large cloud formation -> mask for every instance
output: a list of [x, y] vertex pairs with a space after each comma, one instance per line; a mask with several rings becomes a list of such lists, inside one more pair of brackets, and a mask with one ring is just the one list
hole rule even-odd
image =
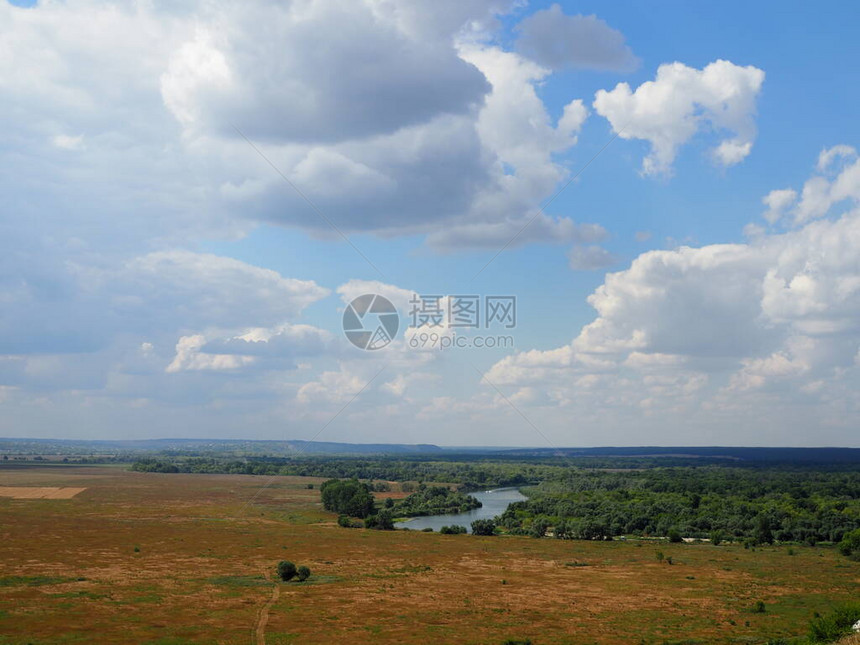
[[657, 425], [725, 427], [728, 419], [740, 432], [759, 431], [759, 436], [779, 440], [778, 427], [802, 419], [820, 434], [807, 440], [819, 444], [830, 430], [852, 423], [860, 409], [857, 387], [860, 374], [860, 179], [855, 150], [841, 147], [822, 152], [819, 173], [808, 181], [803, 193], [810, 196], [815, 185], [817, 220], [807, 222], [808, 202], [801, 200], [794, 208], [795, 225], [787, 231], [761, 236], [748, 244], [730, 244], [647, 252], [636, 258], [628, 269], [610, 274], [587, 301], [598, 311], [595, 320], [585, 326], [570, 344], [550, 351], [525, 351], [498, 361], [488, 373], [489, 381], [525, 392], [542, 392], [535, 406], [561, 406], [572, 411], [585, 428], [598, 423], [611, 430], [623, 419], [640, 427]]
[[[245, 136], [341, 230], [393, 235], [430, 234], [427, 244], [441, 251], [488, 246], [509, 240], [569, 172], [555, 157], [571, 149], [588, 114], [582, 101], [572, 97], [559, 119], [552, 119], [535, 89], [549, 77], [551, 68], [493, 45], [494, 19], [514, 5], [502, 0], [430, 3], [323, 0], [318, 2], [193, 2], [174, 9], [158, 3], [117, 4], [108, 0], [88, 0], [82, 4], [47, 3], [28, 9], [0, 4], [0, 26], [9, 37], [0, 64], [0, 115], [17, 126], [4, 133], [3, 164], [16, 170], [0, 181], [11, 194], [26, 188], [39, 197], [24, 206], [74, 233], [83, 222], [100, 224], [100, 235], [115, 247], [154, 235], [181, 240], [201, 234], [240, 235], [261, 222], [300, 227], [321, 235], [331, 234], [329, 227], [245, 140]], [[566, 217], [542, 216], [518, 242], [595, 242], [590, 230]], [[619, 35], [604, 25], [581, 48], [583, 56], [613, 48]], [[122, 225], [111, 215], [123, 211]]]

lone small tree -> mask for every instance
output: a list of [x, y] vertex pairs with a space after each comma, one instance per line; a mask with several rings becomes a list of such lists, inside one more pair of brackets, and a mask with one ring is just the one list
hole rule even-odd
[[297, 569], [295, 563], [284, 560], [279, 562], [277, 568], [277, 572], [280, 579], [285, 582], [290, 580], [297, 575]]
[[303, 582], [309, 578], [311, 574], [310, 569], [306, 566], [302, 565], [297, 568], [296, 573], [297, 580], [300, 582]]

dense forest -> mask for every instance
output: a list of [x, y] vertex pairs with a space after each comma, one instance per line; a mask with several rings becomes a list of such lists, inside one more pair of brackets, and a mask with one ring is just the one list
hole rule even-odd
[[555, 463], [530, 463], [523, 460], [500, 461], [492, 460], [459, 461], [392, 458], [377, 457], [372, 459], [335, 457], [325, 458], [317, 457], [300, 459], [266, 458], [228, 459], [204, 457], [145, 457], [134, 462], [131, 469], [144, 472], [183, 473], [209, 473], [310, 476], [333, 478], [354, 478], [365, 480], [411, 481], [439, 483], [458, 483], [463, 490], [476, 490], [493, 487], [526, 485], [561, 475], [567, 466], [556, 458]]
[[542, 535], [551, 529], [555, 537], [595, 539], [624, 535], [666, 536], [674, 532], [684, 537], [716, 539], [748, 539], [757, 542], [839, 542], [845, 534], [860, 527], [860, 472], [764, 468], [750, 469], [709, 467], [705, 468], [666, 468], [629, 472], [573, 471], [561, 478], [523, 489], [529, 500], [512, 504], [500, 518], [500, 526], [512, 533]]

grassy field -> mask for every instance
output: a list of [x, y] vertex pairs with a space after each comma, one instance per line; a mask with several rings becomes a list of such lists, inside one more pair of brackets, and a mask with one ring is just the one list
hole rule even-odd
[[[634, 541], [600, 543], [507, 537], [448, 536], [406, 531], [382, 532], [340, 528], [319, 503], [318, 478], [133, 473], [118, 467], [56, 466], [0, 468], [0, 486], [86, 488], [70, 499], [0, 499], [0, 643], [150, 643], [154, 644], [209, 643], [502, 643], [507, 639], [530, 639], [536, 645], [562, 643], [762, 643], [771, 638], [802, 635], [814, 610], [824, 613], [838, 603], [860, 596], [860, 565], [839, 556], [834, 549], [787, 547], [746, 550], [739, 546], [679, 545]], [[314, 574], [306, 583], [275, 583], [274, 567], [281, 558], [308, 565]], [[751, 611], [758, 600], [765, 602], [765, 613]], [[658, 549], [674, 563], [656, 560]]]

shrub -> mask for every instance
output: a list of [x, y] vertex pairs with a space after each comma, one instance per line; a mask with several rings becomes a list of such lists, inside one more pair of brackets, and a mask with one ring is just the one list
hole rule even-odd
[[817, 615], [810, 623], [809, 636], [812, 643], [831, 642], [851, 633], [852, 627], [860, 618], [860, 603], [851, 603], [836, 608], [831, 614], [824, 616]]
[[303, 582], [309, 578], [311, 574], [310, 569], [306, 566], [302, 565], [297, 568], [296, 573], [296, 577], [299, 582]]
[[859, 529], [846, 533], [839, 545], [839, 550], [842, 555], [855, 558], [860, 557], [860, 529]]
[[665, 556], [664, 555], [662, 551], [657, 551], [655, 555], [658, 562], [663, 562]]
[[529, 536], [536, 538], [541, 538], [545, 536], [547, 531], [549, 527], [549, 522], [544, 518], [538, 518], [533, 521], [529, 531]]
[[466, 527], [457, 525], [453, 525], [451, 526], [445, 526], [441, 527], [439, 532], [442, 534], [463, 534], [467, 533]]
[[475, 520], [471, 525], [473, 535], [484, 536], [491, 536], [495, 534], [496, 525], [494, 521], [489, 519], [481, 519], [479, 520]]
[[683, 539], [679, 531], [673, 528], [669, 530], [667, 536], [670, 543], [682, 543]]
[[280, 579], [285, 582], [290, 580], [297, 575], [296, 565], [290, 561], [282, 560], [277, 567], [277, 572]]
[[715, 546], [719, 546], [724, 540], [723, 535], [721, 531], [713, 531], [710, 536], [711, 543]]
[[394, 528], [393, 519], [390, 511], [386, 510], [383, 510], [375, 515], [372, 515], [366, 518], [365, 523], [365, 528], [380, 530], [393, 530]]
[[341, 514], [338, 518], [338, 525], [345, 528], [353, 528], [354, 526], [352, 522], [348, 516]]
[[764, 601], [758, 600], [750, 609], [751, 613], [766, 613], [766, 607]]
[[427, 527], [423, 529], [422, 528], [422, 532], [432, 532], [435, 530], [431, 527]]

